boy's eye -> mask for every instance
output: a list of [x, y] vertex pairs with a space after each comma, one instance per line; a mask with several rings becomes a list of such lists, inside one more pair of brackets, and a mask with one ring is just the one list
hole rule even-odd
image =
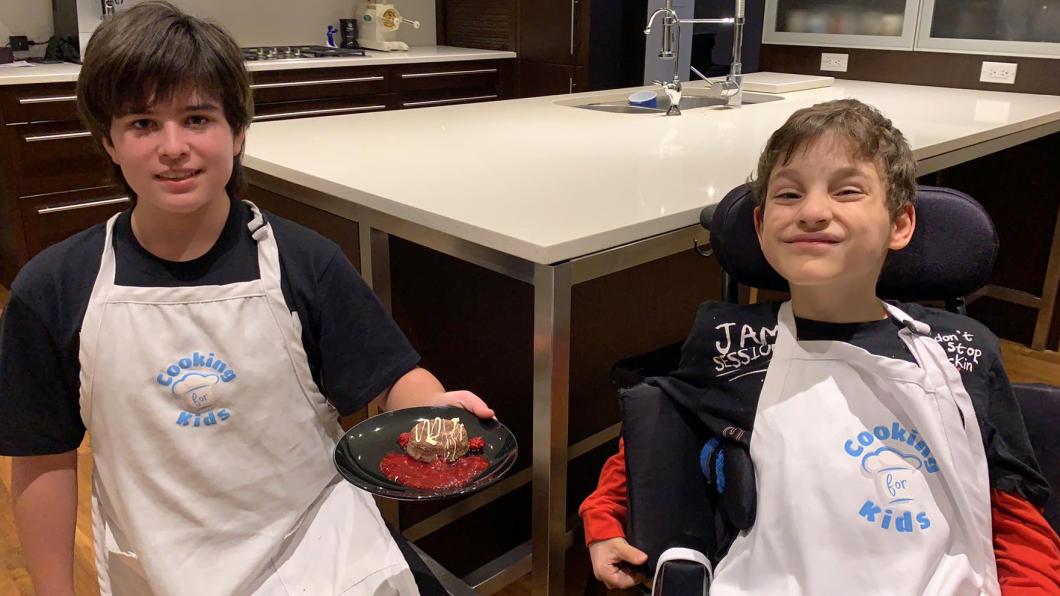
[[856, 188], [845, 188], [840, 190], [836, 193], [839, 197], [844, 198], [856, 198], [864, 195], [866, 193], [860, 189]]
[[138, 130], [146, 130], [150, 129], [153, 125], [152, 121], [148, 119], [137, 119], [130, 123], [131, 128]]
[[780, 200], [797, 200], [799, 197], [799, 193], [792, 191], [784, 191], [775, 194], [773, 198]]
[[209, 122], [209, 118], [205, 116], [201, 115], [192, 115], [187, 120], [188, 124], [194, 126], [203, 126]]

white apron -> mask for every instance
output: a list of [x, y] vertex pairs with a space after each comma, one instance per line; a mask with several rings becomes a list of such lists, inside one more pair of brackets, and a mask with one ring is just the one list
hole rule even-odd
[[257, 244], [260, 280], [217, 286], [181, 287], [125, 287], [115, 285], [114, 217], [108, 222], [100, 270], [91, 295], [80, 336], [81, 415], [91, 437], [94, 456], [93, 519], [101, 593], [120, 596], [275, 594], [418, 594], [411, 573], [368, 494], [338, 479], [331, 455], [341, 432], [334, 411], [312, 380], [296, 313], [289, 312], [281, 292], [279, 256], [272, 230], [253, 205], [254, 219], [249, 225]]
[[959, 375], [925, 325], [887, 304], [890, 315], [905, 325], [898, 333], [919, 364], [877, 356], [848, 343], [833, 341], [797, 342], [790, 301], [780, 308], [777, 339], [758, 405], [750, 446], [757, 477], [757, 518], [752, 528], [738, 537], [716, 570], [711, 596], [742, 594], [829, 595], [850, 594], [940, 596], [1000, 594], [993, 550], [987, 465], [981, 435], [972, 403]]

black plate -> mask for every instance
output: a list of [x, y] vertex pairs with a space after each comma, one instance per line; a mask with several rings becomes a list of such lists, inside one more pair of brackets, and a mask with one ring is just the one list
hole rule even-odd
[[[416, 501], [437, 500], [471, 494], [498, 481], [514, 465], [518, 452], [517, 441], [508, 428], [494, 420], [483, 420], [460, 407], [417, 407], [392, 411], [367, 419], [347, 431], [336, 447], [334, 459], [338, 471], [349, 482], [373, 494], [393, 499]], [[379, 463], [386, 454], [402, 452], [396, 441], [401, 433], [410, 431], [418, 422], [437, 417], [445, 419], [457, 418], [464, 424], [469, 437], [482, 437], [486, 443], [481, 456], [489, 462], [488, 468], [469, 484], [459, 487], [436, 490], [414, 489], [389, 480], [379, 470]]]

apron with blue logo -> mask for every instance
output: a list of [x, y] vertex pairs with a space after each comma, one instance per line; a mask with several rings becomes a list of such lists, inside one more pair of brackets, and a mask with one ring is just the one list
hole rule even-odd
[[279, 254], [271, 228], [254, 205], [250, 228], [256, 242], [261, 279], [217, 286], [179, 287], [127, 287], [115, 285], [115, 259], [112, 238], [116, 216], [108, 222], [100, 271], [94, 285], [80, 336], [81, 414], [90, 435], [94, 458], [93, 519], [101, 593], [121, 596], [275, 594], [419, 594], [407, 565], [368, 494], [338, 479], [331, 457], [341, 433], [335, 413], [312, 379], [296, 314], [288, 309], [281, 291]]
[[930, 333], [930, 328], [888, 304], [889, 315], [904, 325], [899, 335], [919, 364], [877, 356], [848, 343], [836, 341], [797, 341], [790, 301], [780, 308], [778, 335], [757, 408], [750, 452], [756, 471], [758, 501], [755, 525], [737, 538], [716, 571], [711, 596], [743, 594], [985, 595], [1000, 595], [992, 543], [988, 473], [982, 438], [972, 403], [959, 374]]

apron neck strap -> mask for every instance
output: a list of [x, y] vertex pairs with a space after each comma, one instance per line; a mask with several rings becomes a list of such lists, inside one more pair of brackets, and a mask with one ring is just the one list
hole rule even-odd
[[249, 201], [243, 201], [251, 210], [253, 216], [247, 227], [258, 246], [258, 253], [259, 269], [261, 280], [267, 288], [279, 289], [281, 285], [281, 271], [277, 246], [271, 226], [263, 213], [256, 205]]

